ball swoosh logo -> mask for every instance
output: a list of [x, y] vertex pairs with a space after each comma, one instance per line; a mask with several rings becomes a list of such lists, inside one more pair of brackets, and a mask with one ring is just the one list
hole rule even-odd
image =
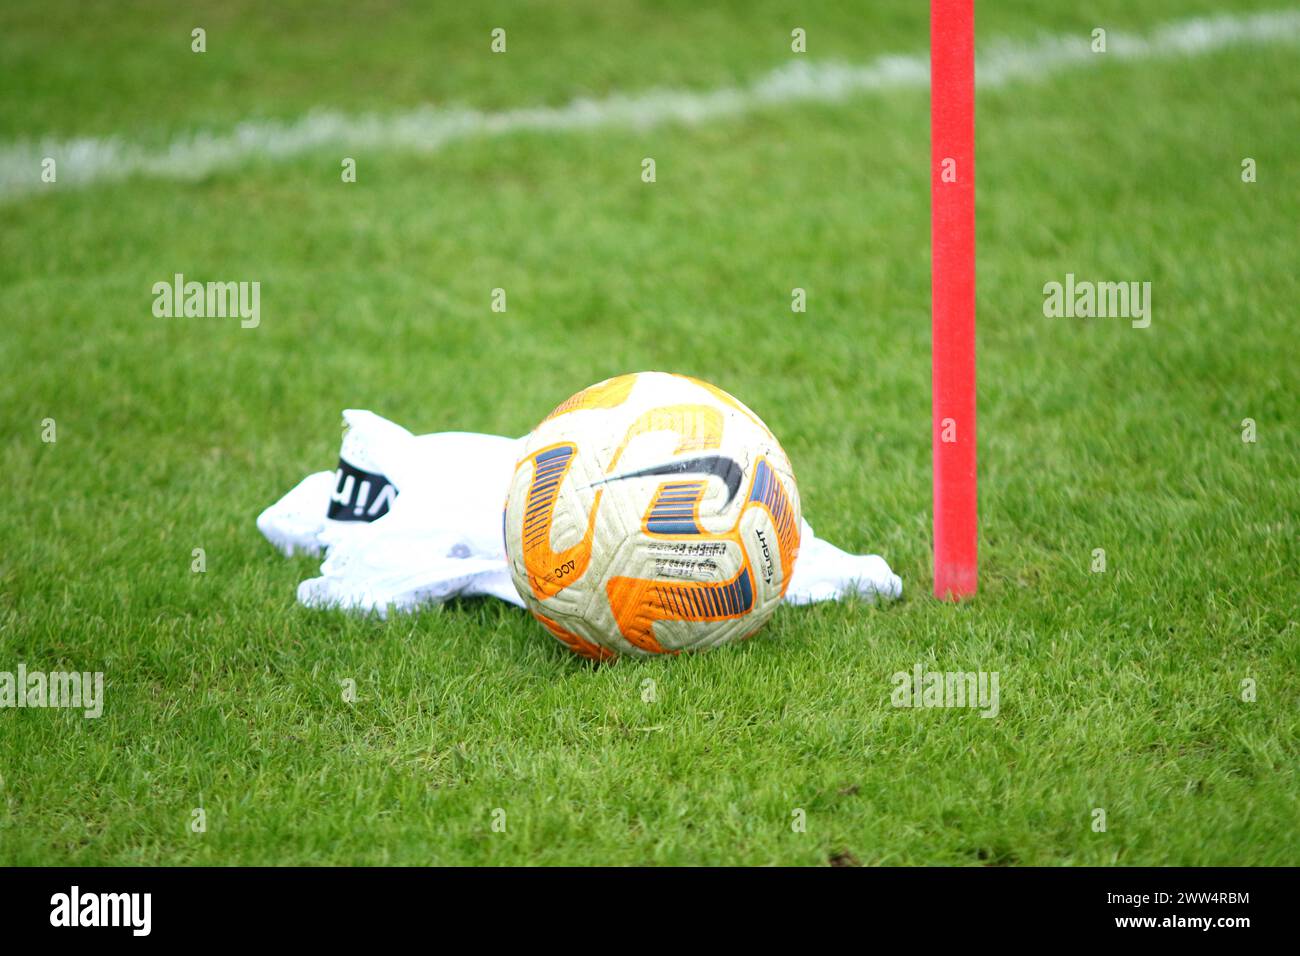
[[595, 482], [592, 487], [611, 482], [635, 478], [685, 474], [717, 477], [725, 483], [728, 493], [723, 508], [730, 504], [738, 492], [743, 476], [742, 468], [734, 459], [724, 456], [702, 456], [654, 466], [614, 476]]

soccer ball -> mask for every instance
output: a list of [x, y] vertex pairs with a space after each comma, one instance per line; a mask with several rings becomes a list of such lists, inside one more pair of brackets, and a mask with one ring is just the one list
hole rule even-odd
[[644, 656], [710, 647], [753, 634], [766, 622], [787, 590], [798, 554], [801, 529], [800, 502], [790, 462], [773, 434], [751, 410], [718, 387], [684, 376], [653, 371], [614, 377], [585, 389], [559, 405], [527, 438], [513, 476], [505, 512], [505, 544], [514, 583], [526, 605], [548, 631], [578, 654], [598, 660], [625, 654]]

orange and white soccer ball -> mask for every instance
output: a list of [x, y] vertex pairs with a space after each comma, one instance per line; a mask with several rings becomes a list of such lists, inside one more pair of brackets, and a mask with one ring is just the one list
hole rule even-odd
[[510, 487], [505, 516], [505, 542], [514, 584], [530, 610], [555, 637], [583, 656], [604, 660], [618, 654], [649, 655], [707, 648], [753, 634], [769, 619], [788, 587], [799, 550], [801, 523], [799, 498], [790, 462], [773, 434], [751, 410], [723, 390], [696, 379], [657, 371], [608, 378], [561, 403], [527, 438]]

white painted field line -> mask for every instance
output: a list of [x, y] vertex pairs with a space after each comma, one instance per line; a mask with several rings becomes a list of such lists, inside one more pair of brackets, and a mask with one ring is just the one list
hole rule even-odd
[[[150, 149], [116, 137], [28, 141], [0, 144], [0, 201], [51, 188], [40, 179], [42, 158], [56, 159], [58, 185], [82, 186], [134, 176], [187, 179], [261, 160], [285, 159], [331, 146], [342, 156], [384, 150], [431, 152], [452, 141], [530, 131], [556, 132], [606, 127], [637, 128], [666, 123], [698, 124], [771, 106], [805, 102], [830, 102], [870, 91], [927, 87], [929, 79], [928, 55], [885, 55], [863, 65], [795, 60], [743, 86], [697, 91], [659, 89], [598, 99], [580, 99], [559, 107], [529, 107], [496, 112], [426, 106], [398, 113], [351, 115], [321, 110], [291, 121], [247, 122], [223, 133], [200, 132], [184, 135], [162, 149]], [[1092, 54], [1088, 34], [1048, 37], [1028, 43], [1002, 41], [982, 46], [977, 63], [978, 84], [985, 89], [1020, 80], [1033, 80], [1067, 68], [1102, 64], [1111, 59], [1138, 60], [1199, 54], [1236, 44], [1292, 43], [1300, 40], [1300, 9], [1242, 15], [1221, 15], [1170, 22], [1145, 35], [1108, 34], [1106, 54]]]

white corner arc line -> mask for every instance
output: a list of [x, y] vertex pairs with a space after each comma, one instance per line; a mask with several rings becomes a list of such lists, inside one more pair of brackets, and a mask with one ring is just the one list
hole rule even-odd
[[[607, 127], [641, 128], [664, 123], [694, 124], [741, 115], [767, 107], [804, 102], [835, 102], [857, 94], [900, 88], [925, 88], [929, 82], [928, 54], [882, 55], [868, 64], [820, 63], [797, 60], [766, 73], [747, 85], [700, 91], [656, 89], [637, 94], [617, 94], [601, 99], [579, 99], [558, 107], [525, 107], [496, 112], [427, 106], [390, 114], [349, 114], [320, 110], [290, 121], [248, 121], [222, 133], [198, 132], [183, 135], [161, 149], [151, 149], [116, 137], [25, 140], [0, 145], [0, 202], [51, 188], [40, 180], [42, 160], [51, 156], [57, 161], [58, 185], [84, 186], [138, 176], [169, 179], [192, 179], [257, 160], [282, 160], [330, 146], [347, 151], [341, 155], [378, 150], [432, 152], [453, 141], [506, 135], [522, 131], [562, 132]], [[1283, 43], [1300, 41], [1300, 9], [1240, 15], [1226, 14], [1169, 22], [1144, 35], [1110, 33], [1105, 54], [1092, 53], [1089, 35], [1049, 36], [1030, 42], [997, 41], [983, 45], [977, 61], [977, 85], [988, 88], [1113, 59], [1134, 60], [1197, 55], [1237, 44]]]

